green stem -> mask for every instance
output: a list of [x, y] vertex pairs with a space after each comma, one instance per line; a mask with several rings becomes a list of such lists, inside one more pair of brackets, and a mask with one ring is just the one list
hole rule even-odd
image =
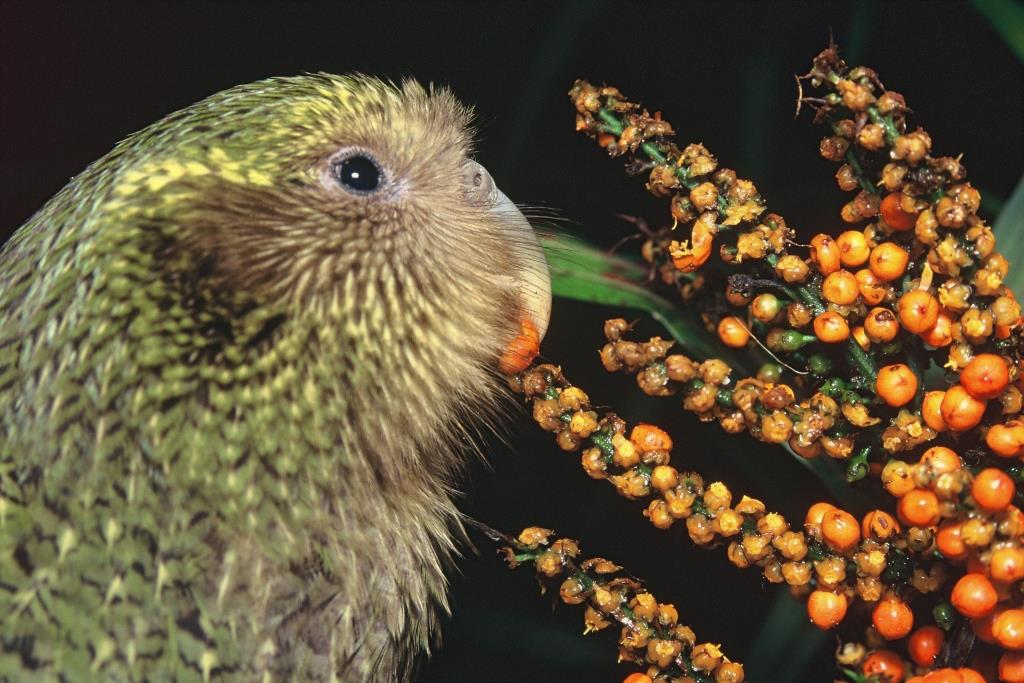
[[610, 111], [602, 108], [598, 112], [599, 117], [605, 122], [607, 128], [607, 132], [611, 133], [617, 136], [621, 135], [623, 128], [621, 121]]
[[796, 285], [795, 292], [800, 300], [809, 308], [815, 317], [825, 311], [825, 307], [821, 300], [812, 289], [804, 285]]
[[[611, 133], [620, 137], [624, 129], [622, 123], [614, 113], [606, 109], [600, 109], [598, 113], [600, 117], [606, 125], [606, 130]], [[669, 163], [667, 159], [656, 146], [647, 142], [641, 143], [641, 148], [650, 159], [658, 164], [664, 164]], [[689, 179], [685, 168], [677, 167], [676, 174], [690, 190], [697, 185]]]
[[899, 132], [896, 128], [894, 120], [891, 114], [885, 116], [881, 116], [876, 107], [872, 105], [867, 108], [869, 116], [874, 123], [882, 125], [884, 129], [886, 140], [889, 146], [893, 146], [895, 139], [899, 136]]
[[866, 446], [847, 462], [846, 476], [847, 482], [852, 483], [862, 479], [868, 474], [868, 457], [871, 451], [871, 446]]
[[918, 379], [918, 388], [913, 400], [913, 406], [916, 411], [920, 412], [923, 402], [925, 391], [924, 370], [929, 363], [927, 356], [920, 340], [913, 340], [911, 345], [905, 346], [905, 359], [907, 364], [911, 370]]
[[875, 384], [877, 373], [877, 369], [873, 360], [853, 339], [847, 340], [847, 355], [852, 363], [864, 378], [868, 381], [871, 386]]
[[878, 187], [871, 183], [866, 174], [852, 146], [847, 151], [845, 157], [847, 162], [851, 167], [862, 189], [867, 192], [873, 194], [880, 194]]
[[580, 570], [571, 575], [580, 581], [586, 591], [592, 590], [594, 583], [594, 579], [584, 571]]
[[[621, 121], [614, 113], [609, 110], [603, 108], [599, 110], [598, 115], [605, 124], [606, 131], [620, 137], [624, 129]], [[639, 146], [645, 154], [656, 164], [669, 164], [669, 160], [665, 156], [656, 146], [648, 142], [644, 142]], [[696, 187], [699, 183], [690, 178], [688, 169], [682, 166], [675, 165], [674, 170], [675, 175], [686, 188], [691, 190]], [[719, 214], [724, 216], [729, 204], [725, 196], [719, 195], [716, 202]]]
[[601, 450], [606, 462], [610, 462], [615, 450], [611, 442], [611, 438], [609, 434], [603, 431], [593, 432], [590, 438], [591, 443]]
[[[853, 170], [858, 183], [864, 191], [874, 194], [879, 194], [878, 189], [870, 180], [867, 176], [859, 159], [856, 154], [852, 141], [845, 154], [845, 159], [847, 163]], [[830, 124], [834, 133], [839, 134], [838, 127], [835, 122], [830, 120]]]

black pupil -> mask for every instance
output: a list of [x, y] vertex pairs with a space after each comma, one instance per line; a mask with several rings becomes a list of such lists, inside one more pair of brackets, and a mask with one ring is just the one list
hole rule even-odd
[[380, 172], [375, 162], [366, 156], [358, 155], [343, 160], [337, 167], [338, 178], [342, 184], [351, 189], [360, 192], [369, 192], [375, 190], [380, 183]]

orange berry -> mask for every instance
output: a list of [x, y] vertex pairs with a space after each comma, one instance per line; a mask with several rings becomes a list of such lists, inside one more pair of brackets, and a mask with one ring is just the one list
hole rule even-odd
[[898, 460], [890, 460], [883, 468], [880, 478], [886, 490], [893, 496], [900, 497], [912, 490], [915, 486], [910, 468], [906, 462]]
[[1004, 424], [995, 424], [990, 427], [985, 437], [986, 443], [993, 452], [1001, 457], [1012, 458], [1024, 453], [1024, 423], [1018, 420], [1012, 420]]
[[1012, 504], [1011, 504], [1000, 514], [1001, 518], [1001, 523], [1005, 523], [1012, 526], [1017, 529], [1024, 528], [1024, 513], [1019, 508]]
[[810, 526], [816, 526], [820, 527], [823, 521], [824, 515], [829, 512], [837, 509], [835, 505], [827, 502], [818, 502], [809, 507], [805, 517], [805, 525]]
[[911, 636], [908, 642], [908, 652], [915, 663], [923, 667], [930, 667], [941, 650], [944, 643], [944, 632], [935, 625], [927, 625], [916, 630]]
[[899, 407], [907, 404], [912, 400], [918, 389], [918, 379], [911, 369], [905, 364], [894, 364], [883, 367], [879, 370], [876, 380], [876, 394], [892, 407]]
[[936, 431], [941, 433], [947, 430], [947, 426], [941, 414], [941, 403], [945, 395], [944, 391], [937, 390], [926, 392], [922, 404], [922, 416], [927, 426]]
[[949, 346], [953, 341], [953, 320], [949, 314], [944, 311], [940, 310], [935, 323], [932, 327], [919, 335], [922, 340], [931, 347], [938, 348], [943, 348]]
[[888, 513], [881, 510], [873, 510], [865, 515], [862, 521], [861, 532], [863, 537], [883, 541], [887, 540], [900, 531], [900, 527], [897, 521]]
[[1013, 499], [1015, 492], [1015, 485], [1011, 477], [998, 468], [986, 468], [976, 475], [971, 487], [971, 494], [978, 506], [988, 512], [997, 512], [1007, 507]]
[[836, 239], [836, 243], [839, 249], [840, 259], [843, 266], [850, 267], [856, 267], [865, 263], [869, 257], [870, 251], [867, 240], [862, 231], [852, 230], [848, 230], [840, 234]]
[[936, 544], [940, 552], [947, 558], [951, 560], [960, 560], [967, 557], [969, 550], [963, 541], [962, 536], [962, 523], [958, 522], [945, 522], [939, 529], [936, 535]]
[[539, 353], [539, 346], [540, 338], [538, 330], [532, 321], [525, 319], [521, 323], [521, 330], [519, 335], [509, 343], [499, 360], [499, 370], [506, 375], [514, 375], [526, 369], [533, 361]]
[[860, 348], [866, 351], [871, 347], [871, 342], [866, 334], [863, 326], [854, 326], [851, 331], [851, 336]]
[[845, 595], [841, 593], [834, 593], [830, 591], [816, 590], [810, 594], [807, 604], [807, 610], [809, 618], [819, 629], [826, 630], [833, 628], [841, 623], [847, 612], [848, 601]]
[[658, 450], [671, 451], [673, 444], [671, 437], [663, 430], [656, 426], [643, 423], [635, 425], [630, 435], [630, 440], [637, 449], [643, 452]]
[[827, 311], [816, 316], [813, 322], [813, 327], [815, 334], [820, 341], [827, 343], [837, 343], [845, 341], [850, 336], [850, 330], [846, 319], [838, 313], [831, 311]]
[[927, 489], [916, 488], [903, 495], [900, 499], [897, 510], [900, 521], [909, 526], [928, 527], [936, 525], [940, 519], [940, 513], [938, 499], [935, 493]]
[[718, 335], [723, 344], [732, 348], [741, 348], [747, 345], [750, 338], [750, 333], [740, 319], [734, 316], [726, 316], [721, 319], [717, 329]]
[[840, 268], [840, 251], [835, 241], [831, 236], [824, 234], [818, 234], [813, 237], [810, 242], [810, 246], [809, 255], [812, 262], [818, 269], [822, 275], [828, 275]]
[[838, 508], [824, 513], [821, 524], [822, 536], [826, 543], [835, 550], [839, 552], [845, 552], [855, 547], [861, 541], [859, 526], [856, 519], [849, 513]]
[[991, 644], [997, 643], [993, 630], [994, 621], [998, 613], [993, 612], [983, 617], [975, 618], [971, 619], [971, 626], [973, 631], [979, 640]]
[[914, 620], [912, 611], [906, 603], [900, 599], [892, 598], [879, 601], [872, 613], [872, 622], [880, 635], [887, 640], [895, 640], [905, 637], [912, 629]]
[[858, 271], [855, 275], [861, 296], [867, 305], [876, 305], [880, 303], [885, 299], [887, 291], [887, 287], [875, 276], [869, 268], [865, 268]]
[[869, 258], [869, 268], [876, 277], [883, 282], [889, 282], [897, 279], [903, 275], [909, 262], [909, 253], [892, 242], [886, 242], [876, 246], [871, 252]]
[[999, 661], [998, 672], [999, 680], [1006, 683], [1024, 683], [1024, 652], [1014, 651], [1007, 651], [1002, 654]]
[[675, 268], [683, 272], [692, 272], [696, 270], [706, 262], [710, 256], [712, 251], [714, 236], [706, 222], [698, 219], [693, 225], [690, 242], [690, 253], [673, 257], [673, 264]]
[[922, 683], [963, 683], [963, 678], [957, 670], [950, 668], [944, 668], [931, 671], [926, 674], [920, 679]]
[[968, 573], [959, 579], [952, 590], [951, 599], [952, 604], [960, 613], [973, 619], [988, 616], [993, 610], [999, 598], [994, 587], [987, 577], [979, 573]]
[[894, 192], [882, 199], [879, 209], [882, 216], [888, 226], [894, 230], [901, 231], [909, 230], [915, 226], [917, 214], [906, 211], [903, 207], [904, 197], [907, 196], [900, 192]]
[[778, 297], [770, 293], [762, 293], [753, 299], [749, 306], [750, 313], [758, 321], [766, 324], [772, 322], [785, 307]]
[[994, 580], [1007, 583], [1011, 583], [1024, 578], [1024, 549], [1017, 547], [1004, 547], [993, 551], [990, 558], [989, 567], [989, 573]]
[[975, 399], [987, 399], [994, 398], [1003, 392], [1009, 384], [1009, 371], [1006, 363], [1000, 355], [984, 353], [974, 357], [961, 372], [960, 383]]
[[963, 679], [957, 670], [950, 668], [944, 668], [931, 671], [927, 673], [920, 679], [922, 683], [963, 683]]
[[678, 473], [676, 469], [669, 465], [658, 465], [651, 471], [651, 485], [656, 489], [663, 492], [675, 488], [678, 483]]
[[986, 405], [984, 401], [974, 398], [962, 385], [958, 384], [947, 389], [940, 405], [940, 413], [948, 428], [954, 431], [965, 431], [976, 427], [980, 422], [985, 411]]
[[960, 676], [952, 669], [942, 669], [929, 672], [922, 676], [917, 676], [909, 680], [907, 683], [962, 683]]
[[876, 343], [886, 343], [893, 340], [897, 335], [900, 328], [896, 314], [888, 308], [877, 307], [870, 310], [864, 320], [864, 327], [869, 339]]
[[967, 558], [966, 571], [968, 573], [973, 573], [982, 574], [987, 576], [988, 570], [987, 565], [984, 564], [976, 554], [972, 554]]
[[993, 622], [993, 634], [1000, 645], [1011, 650], [1024, 650], [1024, 609], [1006, 609], [997, 615]]
[[862, 665], [862, 671], [865, 676], [869, 677], [873, 676], [892, 681], [902, 681], [905, 673], [905, 667], [902, 658], [895, 652], [888, 650], [876, 650], [867, 656]]
[[841, 269], [833, 272], [824, 279], [821, 288], [822, 295], [827, 301], [839, 305], [849, 305], [854, 303], [859, 295], [859, 286], [855, 276], [849, 271]]
[[922, 455], [919, 462], [924, 465], [928, 466], [934, 474], [942, 474], [950, 472], [954, 472], [962, 467], [962, 461], [958, 454], [950, 448], [943, 446], [934, 446], [925, 451]]
[[653, 680], [648, 674], [638, 672], [630, 674], [623, 679], [623, 683], [653, 683]]
[[983, 675], [974, 669], [963, 667], [956, 670], [956, 671], [960, 676], [960, 683], [987, 683]]
[[900, 322], [904, 329], [914, 334], [919, 334], [927, 331], [935, 325], [938, 319], [939, 311], [939, 304], [937, 299], [927, 291], [917, 289], [909, 291], [899, 298], [897, 309]]

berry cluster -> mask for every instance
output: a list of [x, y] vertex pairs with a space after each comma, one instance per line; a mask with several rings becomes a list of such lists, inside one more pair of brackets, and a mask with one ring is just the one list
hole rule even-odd
[[[835, 237], [821, 233], [802, 246], [780, 215], [769, 212], [753, 184], [722, 167], [703, 145], [676, 146], [671, 124], [628, 100], [616, 89], [577, 81], [569, 93], [577, 112], [577, 129], [594, 137], [611, 157], [626, 156], [628, 171], [647, 174], [647, 189], [669, 199], [672, 227], [651, 232], [641, 253], [661, 279], [699, 306], [724, 346], [737, 350], [758, 345], [770, 358], [753, 377], [742, 377], [720, 358], [697, 361], [672, 351], [672, 343], [656, 337], [642, 343], [625, 339], [630, 326], [620, 319], [607, 321], [601, 359], [607, 370], [633, 373], [645, 394], [682, 397], [684, 408], [728, 431], [784, 445], [805, 459], [825, 455], [844, 461], [850, 482], [874, 475], [897, 502], [859, 517], [823, 502], [810, 508], [801, 531], [747, 496], [736, 503], [722, 482], [706, 485], [697, 473], [680, 472], [670, 464], [671, 438], [656, 426], [638, 425], [629, 432], [620, 417], [593, 411], [584, 392], [569, 385], [554, 366], [539, 366], [517, 376], [512, 384], [534, 401], [534, 417], [567, 451], [582, 450], [582, 465], [590, 477], [609, 480], [624, 497], [649, 499], [645, 515], [660, 529], [684, 518], [690, 537], [700, 545], [724, 545], [737, 566], [759, 565], [768, 581], [787, 583], [794, 594], [807, 597], [809, 618], [823, 629], [840, 624], [852, 599], [872, 603], [868, 645], [846, 643], [839, 662], [877, 680], [974, 680], [974, 670], [941, 668], [966, 662], [972, 648], [951, 644], [966, 627], [978, 640], [998, 647], [1001, 680], [1024, 681], [1024, 517], [1018, 483], [1024, 480], [1023, 328], [1020, 305], [1004, 282], [1008, 269], [959, 158], [931, 156], [932, 139], [924, 129], [909, 130], [904, 96], [884, 88], [874, 70], [847, 66], [833, 46], [818, 55], [803, 82], [826, 91], [819, 97], [799, 96], [831, 130], [819, 145], [823, 157], [841, 164], [835, 178], [842, 189], [856, 193], [839, 214], [851, 227]], [[884, 643], [908, 638], [906, 646], [913, 668]], [[675, 239], [679, 225], [690, 227], [689, 240]], [[927, 610], [935, 623], [914, 625]]]
[[[582, 451], [581, 466], [591, 478], [609, 481], [623, 497], [648, 501], [644, 514], [656, 528], [667, 529], [682, 519], [692, 541], [707, 548], [725, 544], [728, 559], [739, 568], [758, 566], [769, 583], [787, 583], [795, 597], [807, 597], [808, 617], [821, 628], [832, 628], [842, 622], [853, 599], [874, 603], [873, 622], [878, 634], [889, 641], [909, 635], [915, 620], [907, 602], [915, 595], [934, 594], [947, 584], [949, 566], [936, 552], [939, 542], [931, 526], [912, 526], [915, 521], [899, 511], [907, 530], [885, 510], [871, 510], [858, 521], [852, 514], [823, 501], [809, 508], [801, 530], [793, 529], [781, 514], [768, 512], [763, 502], [745, 495], [738, 500], [723, 482], [706, 483], [700, 473], [680, 471], [670, 464], [673, 441], [665, 431], [653, 425], [639, 424], [630, 429], [624, 420], [612, 412], [601, 414], [593, 410], [586, 392], [570, 384], [555, 365], [539, 365], [510, 379], [512, 388], [532, 399], [534, 420], [545, 430], [553, 433], [563, 451]], [[1024, 570], [1020, 546], [1024, 517], [1015, 507], [1007, 505], [985, 518], [980, 507], [967, 515], [968, 520], [984, 518], [988, 534], [982, 554], [991, 566], [995, 552], [1003, 552], [990, 571], [1001, 580], [1015, 581], [1011, 575]], [[970, 475], [958, 464], [955, 470], [950, 465], [955, 453], [931, 449], [917, 468], [904, 473], [911, 484], [958, 472], [970, 484]], [[720, 361], [707, 361], [694, 367], [705, 376], [715, 373]], [[663, 351], [658, 343], [636, 349], [640, 356]], [[953, 605], [964, 614], [958, 595], [954, 589]], [[617, 321], [609, 321], [606, 330], [618, 327]], [[985, 616], [996, 613], [994, 601]], [[973, 547], [981, 549], [980, 536]]]
[[[798, 402], [795, 387], [780, 381], [783, 368], [775, 363], [765, 363], [755, 376], [736, 380], [730, 365], [721, 359], [709, 359], [700, 363], [682, 354], [667, 354], [674, 344], [656, 337], [644, 342], [633, 342], [622, 338], [629, 326], [622, 318], [605, 322], [606, 343], [599, 353], [606, 371], [635, 373], [640, 389], [651, 396], [683, 395], [683, 409], [693, 412], [703, 421], [717, 421], [727, 433], [738, 433], [744, 431], [765, 442], [785, 444], [804, 457], [813, 458], [824, 452], [831, 457], [844, 460], [851, 459], [855, 441], [848, 430], [836, 431], [835, 426], [844, 422], [863, 427], [871, 426], [880, 422], [868, 412], [865, 399], [858, 394], [847, 390], [838, 380], [824, 383], [811, 395]], [[723, 325], [733, 319], [722, 318]], [[861, 461], [854, 458], [853, 463], [861, 465]]]
[[530, 526], [502, 550], [511, 569], [531, 561], [543, 588], [550, 580], [561, 579], [559, 598], [568, 605], [586, 604], [584, 616], [585, 634], [605, 629], [615, 622], [621, 626], [619, 641], [619, 660], [648, 665], [647, 673], [628, 676], [627, 683], [668, 683], [679, 680], [704, 681], [716, 683], [740, 683], [745, 679], [742, 664], [728, 660], [718, 645], [708, 642], [698, 643], [693, 629], [680, 623], [677, 609], [671, 604], [660, 603], [634, 579], [624, 574], [621, 567], [603, 558], [596, 557], [577, 562], [580, 551], [578, 542], [564, 538], [549, 542], [553, 531]]

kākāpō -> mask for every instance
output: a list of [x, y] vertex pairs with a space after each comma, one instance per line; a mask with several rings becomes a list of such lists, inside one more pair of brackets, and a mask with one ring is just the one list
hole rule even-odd
[[526, 220], [471, 157], [470, 113], [446, 90], [319, 74], [259, 81], [216, 94], [131, 136], [76, 177], [14, 234], [0, 256], [0, 680], [403, 680], [437, 633], [439, 611], [445, 609], [445, 573], [461, 526], [450, 495], [473, 423], [495, 413], [503, 397], [499, 372], [526, 361], [547, 326], [551, 294], [544, 257]]

